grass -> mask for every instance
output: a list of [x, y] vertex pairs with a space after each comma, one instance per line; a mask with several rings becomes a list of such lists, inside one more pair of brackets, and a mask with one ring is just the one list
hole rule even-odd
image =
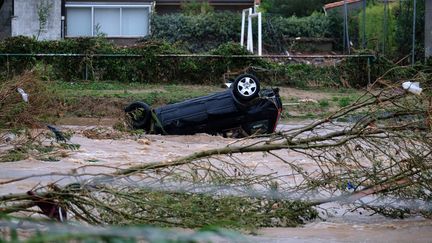
[[67, 83], [62, 82], [57, 82], [53, 87], [57, 92], [68, 101], [74, 98], [88, 97], [109, 99], [112, 98], [123, 99], [129, 101], [136, 100], [140, 100], [145, 102], [152, 106], [179, 102], [187, 99], [201, 96], [221, 90], [220, 88], [209, 86], [176, 85], [163, 85], [151, 84], [131, 83], [127, 84], [123, 83], [107, 82], [109, 83], [99, 82]]
[[[123, 83], [111, 81], [107, 82], [96, 81], [66, 82], [59, 81], [53, 83], [52, 88], [61, 98], [66, 107], [65, 116], [86, 117], [118, 117], [122, 116], [122, 109], [129, 103], [135, 101], [142, 101], [153, 107], [179, 102], [192, 98], [203, 96], [223, 89], [215, 86], [197, 85], [171, 84]], [[285, 107], [288, 112], [283, 113], [282, 118], [295, 118], [308, 119], [321, 118], [340, 108], [350, 104], [358, 95], [358, 91], [353, 89], [330, 90], [328, 89], [307, 89], [303, 92], [313, 98], [315, 94], [322, 99], [317, 99], [317, 103], [311, 102], [302, 102], [298, 105]], [[292, 95], [286, 92], [282, 96], [283, 103], [299, 103], [300, 97], [303, 91], [299, 91], [300, 96]]]

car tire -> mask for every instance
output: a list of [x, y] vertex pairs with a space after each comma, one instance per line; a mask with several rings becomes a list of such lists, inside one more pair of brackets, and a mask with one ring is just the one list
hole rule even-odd
[[[124, 109], [126, 113], [127, 117], [130, 122], [131, 127], [135, 129], [146, 129], [150, 126], [151, 111], [150, 107], [146, 103], [137, 101], [130, 104]], [[142, 112], [137, 113], [141, 108]]]
[[257, 97], [260, 91], [260, 83], [256, 77], [250, 74], [245, 74], [238, 76], [235, 80], [232, 86], [235, 97], [241, 101], [249, 101]]

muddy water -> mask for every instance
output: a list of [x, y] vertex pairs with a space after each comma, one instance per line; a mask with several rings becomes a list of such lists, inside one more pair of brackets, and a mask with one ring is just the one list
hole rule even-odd
[[[32, 158], [23, 161], [6, 163], [1, 164], [0, 177], [0, 182], [20, 177], [36, 174], [83, 172], [96, 174], [112, 171], [109, 167], [118, 168], [145, 163], [173, 159], [203, 150], [222, 147], [235, 142], [236, 140], [203, 134], [191, 136], [170, 136], [148, 135], [138, 138], [110, 139], [93, 139], [86, 137], [85, 132], [93, 127], [63, 125], [61, 129], [69, 129], [75, 132], [71, 142], [82, 145], [78, 151], [70, 151], [68, 156], [57, 162], [44, 162]], [[432, 242], [432, 221], [421, 218], [413, 218], [405, 220], [392, 220], [376, 215], [370, 216], [368, 212], [349, 212], [339, 205], [335, 204], [328, 204], [319, 209], [320, 216], [326, 219], [308, 223], [304, 227], [294, 228], [266, 228], [258, 230], [257, 236], [247, 236], [251, 241], [262, 242]], [[241, 155], [247, 166], [254, 169], [259, 173], [265, 173], [274, 172], [280, 175], [289, 174], [290, 170], [281, 163], [273, 158], [259, 154], [252, 155]], [[35, 186], [55, 181], [62, 183], [70, 182], [81, 178], [70, 177], [66, 180], [62, 180], [63, 175], [52, 175], [32, 178], [16, 183], [0, 185], [0, 195], [18, 192], [25, 192]], [[290, 151], [277, 151], [278, 155], [312, 170], [314, 169], [314, 163], [300, 154]], [[289, 129], [303, 125], [305, 123], [282, 125], [277, 129]], [[110, 121], [94, 121], [98, 124], [109, 124]]]

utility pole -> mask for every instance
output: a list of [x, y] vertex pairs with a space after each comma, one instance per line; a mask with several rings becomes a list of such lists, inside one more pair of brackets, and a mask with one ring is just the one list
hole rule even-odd
[[432, 0], [425, 0], [425, 44], [424, 42], [425, 50], [425, 58], [431, 58], [432, 56]]

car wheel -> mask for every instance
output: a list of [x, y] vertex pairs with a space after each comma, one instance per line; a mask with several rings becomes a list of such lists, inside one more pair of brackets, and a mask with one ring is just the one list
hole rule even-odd
[[236, 97], [237, 98], [243, 101], [248, 101], [253, 99], [258, 96], [260, 89], [260, 84], [257, 78], [254, 76], [250, 74], [245, 74], [238, 76], [232, 86], [233, 88], [233, 92]]
[[151, 111], [150, 107], [146, 103], [137, 101], [139, 102], [134, 102], [128, 105], [125, 109], [126, 115], [127, 115], [127, 119], [129, 122], [132, 128], [137, 129], [145, 129], [149, 127], [150, 123]]

